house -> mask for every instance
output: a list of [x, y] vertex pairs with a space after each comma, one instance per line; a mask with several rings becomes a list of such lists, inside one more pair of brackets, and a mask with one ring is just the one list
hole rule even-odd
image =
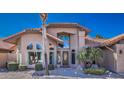
[[[107, 39], [101, 39], [88, 37], [88, 32], [89, 34], [90, 30], [76, 23], [51, 23], [46, 26], [47, 38], [47, 40], [45, 41], [47, 44], [46, 50], [47, 52], [47, 62], [56, 66], [58, 64], [62, 65], [60, 66], [65, 66], [76, 67], [78, 64], [79, 63], [77, 57], [78, 52], [84, 47], [86, 46], [91, 47], [100, 47], [103, 51], [103, 61], [101, 65], [110, 70], [116, 72], [121, 73], [119, 72], [124, 72], [124, 34], [117, 36], [113, 38]], [[6, 43], [8, 45], [11, 45], [11, 47], [7, 47], [6, 54], [7, 57], [5, 59], [7, 60], [3, 60], [4, 66], [5, 66], [6, 62], [8, 62], [14, 60], [20, 64], [21, 65], [25, 65], [29, 67], [38, 62], [41, 62], [43, 65], [44, 67], [45, 63], [43, 61], [43, 52], [42, 47], [43, 43], [42, 38], [42, 28], [37, 28], [35, 29], [25, 29], [24, 31], [20, 32], [8, 37], [3, 39], [2, 42]], [[3, 55], [3, 52], [1, 51], [5, 51], [5, 49], [1, 49], [3, 50], [0, 50], [0, 54]], [[1, 60], [3, 57], [0, 58]], [[5, 46], [7, 46], [6, 45], [2, 45]]]
[[0, 39], [0, 67], [5, 67], [7, 63], [7, 61], [16, 61], [16, 54], [14, 52], [15, 49], [13, 49], [15, 45], [2, 41], [5, 39]]
[[[86, 28], [76, 23], [54, 23], [52, 24], [48, 24], [46, 27], [47, 36], [47, 40], [45, 41], [47, 44], [46, 51], [47, 49], [47, 61], [49, 64], [53, 64], [55, 65], [59, 64], [62, 66], [75, 66], [78, 64], [77, 55], [78, 51], [85, 45], [85, 40], [82, 38], [85, 37], [89, 32], [90, 31]], [[40, 28], [36, 28], [38, 29], [27, 29], [21, 32], [15, 34], [4, 39], [4, 42], [11, 43], [11, 44], [15, 44], [16, 46], [17, 62], [22, 65], [25, 65], [30, 66], [35, 63], [40, 62], [44, 65], [45, 65], [43, 61], [42, 62], [43, 57], [42, 48], [43, 41], [42, 40], [42, 29]]]
[[103, 61], [102, 66], [103, 66], [108, 69], [114, 72], [121, 73], [123, 73], [124, 71], [124, 34], [120, 34], [122, 35], [119, 35], [115, 37], [108, 39], [95, 39], [87, 37], [85, 38], [86, 40], [86, 44], [90, 46], [93, 46], [101, 48], [103, 51]]

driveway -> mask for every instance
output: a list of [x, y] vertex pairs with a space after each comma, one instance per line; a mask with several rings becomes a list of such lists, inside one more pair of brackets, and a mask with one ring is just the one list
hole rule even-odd
[[34, 70], [20, 71], [13, 72], [9, 72], [6, 70], [0, 69], [0, 79], [83, 79], [81, 78], [85, 79], [89, 78], [89, 79], [93, 78], [102, 79], [112, 79], [110, 78], [115, 79], [117, 79], [124, 78], [124, 76], [118, 74], [112, 73], [111, 73], [104, 75], [95, 75], [85, 74], [81, 71], [78, 70], [74, 68], [59, 68], [54, 70], [48, 71], [50, 72], [50, 76], [46, 76], [44, 75], [44, 71], [39, 71], [35, 72]]

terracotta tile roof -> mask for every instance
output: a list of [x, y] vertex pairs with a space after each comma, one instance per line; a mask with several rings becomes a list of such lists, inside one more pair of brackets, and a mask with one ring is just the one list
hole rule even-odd
[[118, 42], [119, 41], [124, 39], [124, 34], [120, 34], [122, 35], [119, 35], [115, 37], [108, 39], [103, 42], [104, 43], [108, 45], [110, 44], [114, 44]]
[[93, 38], [89, 37], [85, 37], [85, 39], [98, 43], [102, 43], [103, 42], [107, 40], [105, 39]]
[[106, 46], [115, 44], [121, 40], [123, 40], [124, 38], [124, 34], [120, 34], [122, 35], [119, 35], [115, 37], [108, 39], [98, 39], [94, 38], [96, 39], [93, 38], [85, 37], [85, 39], [95, 42], [96, 42], [97, 46]]
[[11, 47], [14, 45], [3, 41], [3, 39], [0, 39], [0, 50], [11, 51], [12, 51]]
[[62, 27], [67, 28], [78, 28], [82, 31], [90, 32], [91, 31], [87, 28], [78, 24], [79, 23], [51, 23], [47, 25], [47, 28], [59, 28], [61, 27], [64, 28]]
[[[20, 38], [21, 36], [22, 35], [26, 33], [41, 33], [42, 31], [42, 29], [41, 28], [37, 28], [35, 29], [26, 29], [23, 31], [15, 34], [4, 39], [4, 41], [11, 43], [11, 41], [10, 40], [16, 37], [16, 38]], [[64, 42], [60, 39], [54, 36], [47, 33], [47, 36], [61, 43], [62, 43]]]

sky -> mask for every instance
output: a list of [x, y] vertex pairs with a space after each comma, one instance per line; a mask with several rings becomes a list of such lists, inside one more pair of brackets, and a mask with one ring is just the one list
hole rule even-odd
[[[88, 34], [92, 37], [95, 37], [97, 33], [98, 34], [101, 35], [105, 38], [111, 38], [120, 34], [124, 33], [124, 14], [114, 14], [110, 13], [108, 14], [102, 13], [104, 14], [92, 13], [59, 13], [49, 13], [47, 23], [60, 23], [64, 22], [71, 23], [69, 22], [78, 23], [83, 26], [89, 29], [90, 29], [91, 32]], [[1, 12], [0, 17], [0, 38], [3, 38], [11, 35], [24, 30], [24, 29], [31, 28], [37, 28], [41, 27], [42, 23], [40, 17], [38, 13], [19, 13], [17, 14], [13, 13], [7, 14], [9, 13], [3, 14]]]

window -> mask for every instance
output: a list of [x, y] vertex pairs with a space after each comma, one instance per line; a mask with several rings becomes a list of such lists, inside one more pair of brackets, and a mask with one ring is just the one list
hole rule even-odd
[[41, 50], [42, 48], [40, 44], [36, 44], [36, 48], [37, 50]]
[[27, 48], [28, 50], [32, 50], [33, 48], [33, 44], [32, 43], [28, 45]]
[[63, 35], [64, 34], [60, 34], [59, 33], [58, 38], [64, 41], [64, 43], [62, 47], [65, 48], [69, 48], [70, 46], [70, 36], [65, 34]]
[[54, 50], [54, 45], [50, 43], [49, 44], [49, 48], [50, 50]]
[[72, 64], [75, 64], [75, 50], [72, 50]]
[[119, 54], [122, 54], [124, 52], [121, 50], [119, 50]]
[[50, 52], [49, 55], [50, 64], [54, 64], [54, 52]]

